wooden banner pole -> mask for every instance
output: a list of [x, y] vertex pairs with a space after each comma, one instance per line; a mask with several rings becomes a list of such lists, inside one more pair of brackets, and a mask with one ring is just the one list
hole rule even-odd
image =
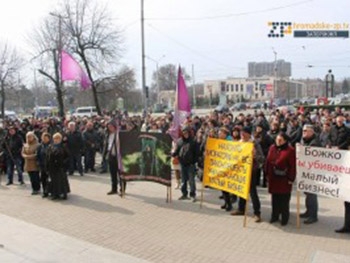
[[202, 182], [201, 193], [200, 207], [202, 210], [204, 195], [204, 185]]
[[248, 196], [246, 200], [245, 211], [244, 216], [244, 220], [243, 227], [245, 228], [247, 225], [247, 214], [248, 214], [250, 199], [248, 194]]
[[125, 185], [126, 181], [120, 177], [121, 183], [121, 198], [124, 198], [125, 192]]
[[297, 191], [297, 229], [300, 229], [300, 191]]
[[166, 190], [166, 203], [169, 203], [169, 188], [167, 185]]

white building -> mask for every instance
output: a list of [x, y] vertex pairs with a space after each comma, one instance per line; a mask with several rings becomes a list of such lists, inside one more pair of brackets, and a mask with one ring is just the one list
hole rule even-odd
[[265, 100], [273, 97], [274, 77], [262, 77], [260, 78], [230, 78], [223, 80], [212, 80], [204, 82], [204, 96], [208, 98], [212, 98], [219, 95], [219, 96], [224, 93], [226, 96], [227, 100], [234, 102], [240, 101], [244, 98], [246, 100]]

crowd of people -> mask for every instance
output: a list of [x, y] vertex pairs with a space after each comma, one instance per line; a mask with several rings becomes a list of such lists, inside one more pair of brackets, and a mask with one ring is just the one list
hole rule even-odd
[[[275, 110], [267, 111], [256, 111], [252, 114], [238, 114], [218, 112], [214, 111], [206, 116], [189, 116], [179, 132], [179, 139], [173, 143], [172, 158], [172, 166], [177, 184], [177, 188], [181, 188], [181, 200], [191, 199], [196, 202], [196, 175], [201, 181], [203, 176], [205, 148], [207, 137], [233, 141], [250, 142], [254, 144], [254, 159], [250, 193], [256, 222], [261, 222], [261, 207], [258, 186], [267, 187], [270, 194], [272, 211], [269, 223], [280, 221], [282, 226], [288, 225], [292, 187], [296, 177], [296, 157], [295, 148], [296, 144], [350, 150], [350, 116], [338, 108], [333, 113], [326, 109], [321, 109], [314, 113], [308, 112], [293, 112]], [[14, 183], [14, 172], [16, 168], [19, 183], [24, 185], [23, 170], [28, 173], [32, 188], [32, 194], [37, 196], [42, 190], [42, 196], [54, 199], [67, 199], [67, 195], [70, 191], [68, 175], [73, 175], [76, 170], [81, 177], [87, 172], [96, 172], [96, 152], [100, 153], [102, 157], [99, 172], [104, 173], [109, 170], [111, 181], [111, 189], [107, 194], [119, 194], [118, 185], [121, 192], [125, 191], [126, 185], [120, 178], [121, 164], [119, 144], [119, 131], [135, 131], [167, 133], [172, 124], [173, 116], [171, 112], [160, 117], [144, 116], [128, 116], [127, 112], [110, 114], [89, 118], [62, 120], [56, 118], [44, 119], [27, 118], [22, 121], [4, 121], [0, 134], [3, 157], [3, 168], [6, 172], [8, 186]], [[247, 201], [224, 191], [221, 196], [224, 201], [222, 208], [234, 216], [243, 215]], [[317, 194], [305, 193], [305, 212], [300, 215], [306, 224], [316, 223], [318, 219], [318, 205]], [[345, 201], [345, 217], [344, 226], [335, 232], [342, 233], [350, 233], [350, 203]], [[232, 208], [237, 201], [237, 209]]]

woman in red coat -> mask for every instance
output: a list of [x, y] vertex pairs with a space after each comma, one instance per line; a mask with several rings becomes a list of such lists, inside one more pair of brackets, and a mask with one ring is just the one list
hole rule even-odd
[[289, 218], [289, 208], [291, 196], [292, 186], [296, 176], [296, 156], [295, 149], [288, 144], [289, 138], [285, 133], [281, 132], [276, 136], [275, 144], [270, 147], [266, 161], [266, 165], [265, 167], [268, 180], [268, 188], [269, 192], [272, 196], [272, 214], [270, 222], [271, 223], [278, 221], [281, 213], [281, 225], [283, 226], [287, 225]]

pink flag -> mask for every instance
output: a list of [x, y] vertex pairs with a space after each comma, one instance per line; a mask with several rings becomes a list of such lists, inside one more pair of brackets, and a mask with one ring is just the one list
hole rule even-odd
[[88, 89], [91, 85], [92, 84], [90, 79], [78, 63], [71, 55], [66, 52], [62, 50], [61, 53], [61, 75], [62, 81], [71, 80], [79, 81], [83, 90], [84, 90]]
[[186, 86], [185, 81], [182, 74], [181, 68], [180, 66], [178, 72], [177, 89], [175, 101], [175, 109], [173, 122], [172, 126], [169, 130], [169, 133], [173, 139], [173, 141], [177, 139], [179, 134], [179, 130], [181, 127], [185, 122], [188, 116], [190, 116], [191, 112], [190, 102]]

